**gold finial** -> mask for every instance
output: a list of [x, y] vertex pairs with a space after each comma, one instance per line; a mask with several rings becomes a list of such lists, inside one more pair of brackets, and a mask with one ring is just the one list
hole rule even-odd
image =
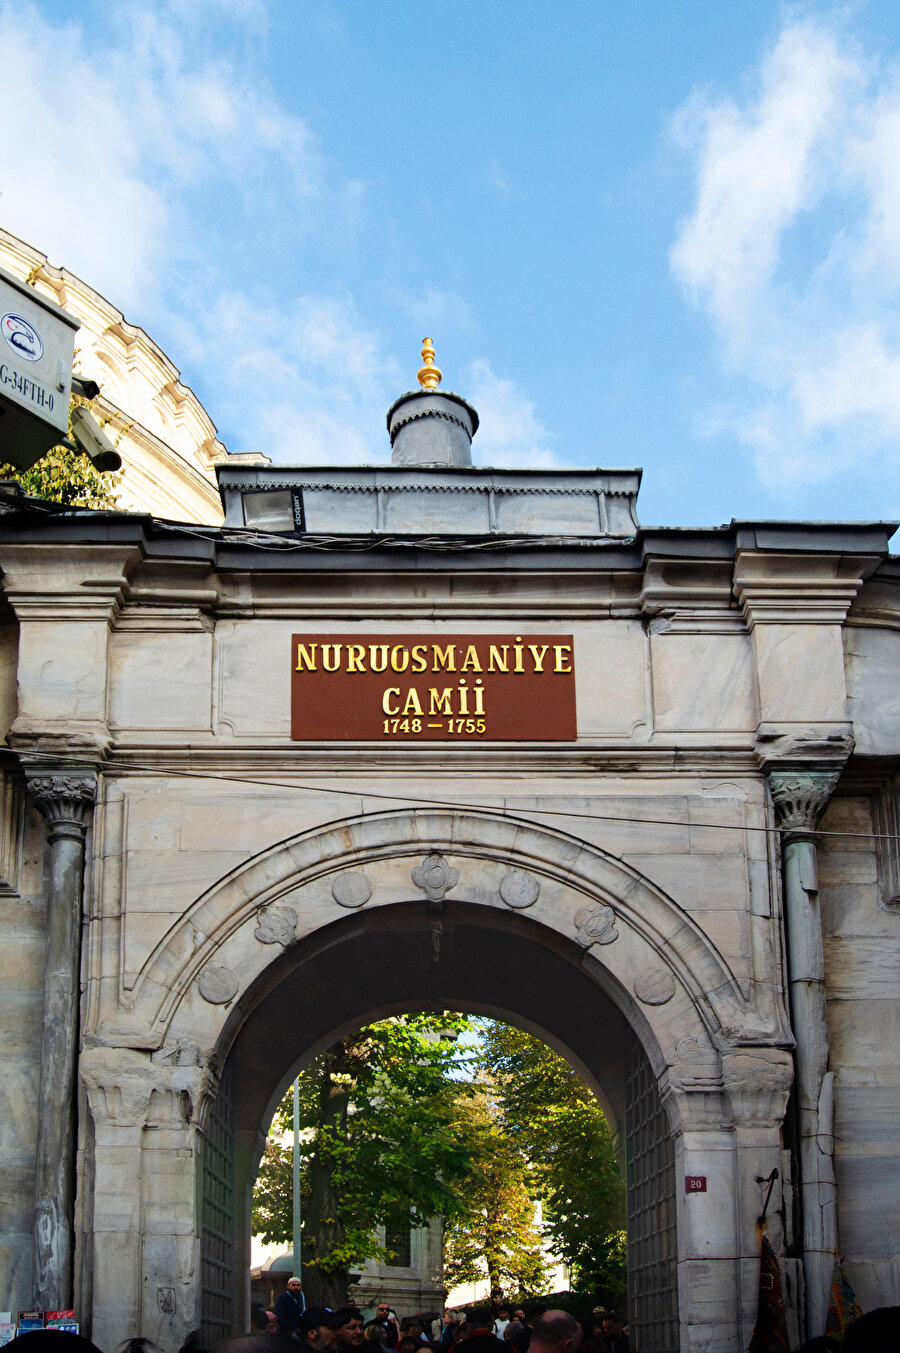
[[421, 350], [421, 354], [424, 364], [417, 374], [418, 381], [423, 388], [434, 389], [440, 384], [442, 377], [442, 371], [434, 364], [435, 352], [431, 338], [426, 337], [423, 341], [423, 346]]

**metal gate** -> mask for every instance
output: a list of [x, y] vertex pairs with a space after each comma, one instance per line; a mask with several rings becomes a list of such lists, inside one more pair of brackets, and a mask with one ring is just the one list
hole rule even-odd
[[206, 1129], [201, 1139], [200, 1179], [201, 1191], [201, 1346], [211, 1349], [231, 1335], [234, 1304], [234, 1244], [235, 1198], [234, 1139], [230, 1069], [226, 1068], [210, 1111]]
[[667, 1117], [662, 1105], [653, 1073], [642, 1047], [635, 1041], [626, 1058], [625, 1144], [626, 1148], [629, 1319], [631, 1346], [635, 1353], [679, 1353], [674, 1155]]

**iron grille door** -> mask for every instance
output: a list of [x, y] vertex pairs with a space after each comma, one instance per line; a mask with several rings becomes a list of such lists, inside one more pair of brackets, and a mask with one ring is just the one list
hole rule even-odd
[[201, 1344], [210, 1349], [231, 1336], [234, 1304], [234, 1234], [235, 1200], [233, 1119], [230, 1071], [226, 1069], [221, 1079], [218, 1093], [211, 1107], [206, 1129], [201, 1140]]
[[631, 1346], [638, 1353], [679, 1353], [674, 1153], [668, 1124], [650, 1064], [636, 1039], [626, 1059], [626, 1103], [625, 1122], [627, 1201], [628, 1276]]

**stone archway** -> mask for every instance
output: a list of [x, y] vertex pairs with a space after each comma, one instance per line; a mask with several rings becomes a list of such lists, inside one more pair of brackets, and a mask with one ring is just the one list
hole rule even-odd
[[[235, 1270], [247, 1272], [250, 1195], [262, 1144], [260, 1132], [297, 1067], [338, 1036], [376, 1017], [408, 1010], [455, 1008], [499, 1017], [528, 1028], [557, 1048], [574, 1063], [599, 1094], [631, 1171], [644, 1169], [640, 1159], [669, 1151], [669, 1175], [673, 1173], [672, 1141], [649, 1062], [627, 1021], [582, 966], [578, 945], [555, 939], [527, 916], [510, 915], [504, 927], [476, 904], [446, 901], [437, 920], [422, 901], [403, 903], [339, 921], [284, 958], [280, 980], [272, 982], [242, 1023], [222, 1070], [234, 1112], [234, 1152], [236, 1187]], [[657, 1346], [660, 1353], [676, 1349], [678, 1303], [676, 1250], [647, 1246], [641, 1272], [665, 1273], [668, 1286], [657, 1283], [652, 1296], [655, 1323], [669, 1330], [671, 1341]], [[628, 1071], [637, 1062], [645, 1068], [643, 1081], [656, 1105], [656, 1139], [627, 1134], [627, 1122], [637, 1106]], [[208, 1333], [212, 1337], [224, 1306], [221, 1301], [207, 1305]], [[210, 1232], [210, 1282], [214, 1279], [220, 1236]], [[663, 1212], [674, 1217], [674, 1196], [660, 1200]], [[645, 1091], [639, 1110], [645, 1125], [648, 1096]], [[242, 1293], [236, 1292], [236, 1309], [240, 1314]]]
[[[222, 879], [175, 923], [137, 975], [122, 1046], [88, 1048], [81, 1061], [97, 1142], [115, 1125], [132, 1128], [131, 1147], [137, 1171], [165, 1128], [192, 1158], [205, 1133], [223, 1070], [230, 1078], [234, 1107], [235, 1173], [241, 1187], [235, 1212], [235, 1264], [244, 1269], [247, 1207], [261, 1144], [260, 1131], [297, 1065], [344, 1032], [384, 1013], [431, 1006], [479, 1010], [529, 1027], [569, 1057], [598, 1091], [615, 1124], [624, 1121], [624, 1057], [629, 1046], [641, 1048], [667, 1115], [675, 1157], [674, 1176], [704, 1175], [709, 1195], [687, 1198], [675, 1189], [681, 1348], [705, 1346], [714, 1331], [723, 1350], [745, 1345], [752, 1322], [747, 1277], [755, 1268], [756, 1177], [781, 1162], [779, 1129], [791, 1071], [788, 1055], [767, 1043], [759, 1015], [709, 938], [687, 913], [642, 875], [592, 845], [523, 819], [462, 809], [385, 812], [348, 819], [279, 843]], [[195, 1297], [199, 1268], [197, 1199], [183, 1170], [171, 1184], [167, 1205], [180, 1219], [178, 1236], [162, 1235], [134, 1261], [142, 1279], [133, 1299], [146, 1310], [152, 1292], [163, 1305], [170, 1299], [156, 1277], [168, 1266], [182, 1275], [168, 1326], [146, 1322], [169, 1342], [196, 1321]], [[103, 1217], [96, 1188], [85, 1253], [103, 1250]], [[169, 1226], [160, 1213], [166, 1191], [156, 1160], [150, 1214], [162, 1232]], [[102, 1260], [93, 1264], [94, 1310], [103, 1311]], [[738, 1313], [722, 1336], [723, 1309]], [[134, 1091], [127, 1124], [120, 1116]], [[277, 1063], [264, 1051], [278, 1046]]]

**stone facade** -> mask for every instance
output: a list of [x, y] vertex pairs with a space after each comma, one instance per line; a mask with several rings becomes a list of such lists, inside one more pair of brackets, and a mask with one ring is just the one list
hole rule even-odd
[[181, 381], [179, 371], [143, 329], [127, 321], [117, 308], [69, 270], [52, 265], [44, 254], [0, 228], [0, 266], [76, 317], [80, 326], [76, 336], [76, 372], [100, 385], [101, 393], [91, 406], [122, 457], [124, 470], [116, 495], [120, 507], [131, 511], [148, 512], [173, 520], [207, 524], [222, 522], [222, 506], [216, 486], [216, 465], [266, 465], [269, 459], [257, 451], [231, 454], [219, 439], [214, 424], [193, 391]]
[[[793, 1331], [820, 1332], [829, 1249], [839, 1244], [863, 1307], [900, 1301], [897, 1122], [900, 1037], [893, 1036], [900, 951], [898, 865], [900, 566], [887, 553], [892, 526], [741, 523], [710, 531], [566, 529], [531, 536], [457, 533], [451, 495], [438, 533], [356, 536], [336, 519], [329, 536], [270, 539], [233, 527], [188, 536], [143, 518], [85, 513], [37, 520], [24, 507], [0, 515], [3, 616], [0, 703], [6, 736], [0, 841], [0, 997], [8, 1056], [1, 1123], [0, 1306], [74, 1305], [100, 1348], [140, 1332], [173, 1349], [208, 1313], [222, 1264], [247, 1273], [249, 1193], [269, 1116], [299, 1065], [358, 1022], [403, 1009], [456, 1007], [512, 1019], [564, 1051], [596, 1090], [621, 1141], [628, 1136], [628, 1060], [636, 1047], [652, 1068], [673, 1151], [679, 1347], [735, 1353], [747, 1347], [755, 1314], [763, 1181], [776, 1169], [768, 1231], [782, 1259]], [[290, 740], [291, 634], [356, 630], [388, 634], [538, 631], [574, 635], [578, 738], [568, 743], [332, 743]], [[217, 1204], [205, 1186], [214, 1156], [234, 1171], [235, 1195]], [[80, 1004], [66, 994], [65, 948], [80, 926]], [[230, 1309], [242, 1329], [246, 1289], [239, 1280]], [[685, 1192], [686, 1177], [703, 1176], [705, 1192]], [[74, 1191], [70, 1253], [67, 1181]]]

